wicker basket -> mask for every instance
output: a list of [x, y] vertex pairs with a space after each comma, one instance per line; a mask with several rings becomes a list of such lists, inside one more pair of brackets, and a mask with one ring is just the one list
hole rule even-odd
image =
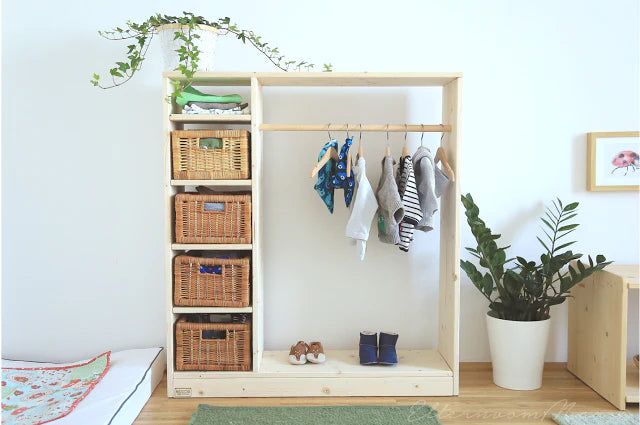
[[174, 265], [174, 305], [179, 306], [241, 307], [249, 307], [249, 285], [250, 265], [249, 258], [228, 259], [195, 257], [184, 255], [175, 256]]
[[181, 371], [251, 371], [251, 321], [246, 315], [234, 315], [229, 323], [209, 323], [208, 315], [181, 316], [176, 323], [175, 335], [176, 351], [175, 355], [176, 370]]
[[[249, 132], [245, 130], [180, 130], [172, 132], [173, 179], [249, 179]], [[201, 139], [212, 138], [221, 139], [219, 146], [209, 147], [205, 143], [201, 143]]]
[[183, 193], [175, 195], [175, 230], [177, 243], [210, 243], [247, 244], [251, 243], [251, 194], [228, 194], [206, 195]]

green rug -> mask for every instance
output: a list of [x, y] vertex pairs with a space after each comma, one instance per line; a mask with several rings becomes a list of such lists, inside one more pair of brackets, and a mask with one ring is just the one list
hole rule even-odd
[[406, 424], [417, 425], [441, 425], [435, 410], [425, 405], [403, 406], [332, 406], [258, 407], [222, 407], [200, 404], [188, 424], [193, 425], [290, 425], [390, 425], [402, 425]]
[[552, 415], [554, 421], [561, 425], [636, 425], [639, 423], [637, 414], [635, 415], [628, 412], [615, 412], [611, 413], [561, 413]]

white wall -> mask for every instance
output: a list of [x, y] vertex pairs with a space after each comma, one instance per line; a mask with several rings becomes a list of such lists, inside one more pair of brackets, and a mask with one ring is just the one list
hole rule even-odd
[[[2, 347], [5, 357], [41, 360], [72, 360], [103, 350], [164, 344], [164, 307], [162, 268], [162, 158], [160, 84], [161, 61], [156, 49], [140, 75], [124, 87], [104, 93], [88, 85], [90, 73], [107, 68], [124, 47], [99, 39], [95, 32], [159, 11], [173, 13], [188, 9], [210, 17], [232, 15], [242, 26], [251, 28], [292, 56], [332, 62], [338, 71], [464, 71], [462, 168], [459, 176], [463, 192], [473, 193], [488, 224], [513, 244], [512, 253], [535, 258], [540, 253], [535, 237], [543, 204], [556, 196], [581, 202], [579, 249], [586, 253], [602, 253], [621, 263], [638, 262], [638, 193], [590, 193], [585, 191], [585, 132], [640, 129], [638, 2], [633, 0], [599, 1], [452, 1], [348, 2], [326, 1], [310, 7], [298, 1], [258, 2], [166, 1], [108, 2], [8, 0], [3, 2], [2, 175], [3, 232]], [[313, 192], [308, 173], [324, 134], [269, 135], [265, 193], [267, 306], [266, 325], [268, 348], [283, 348], [298, 339], [321, 338], [328, 347], [355, 347], [358, 329], [398, 329], [402, 347], [432, 346], [435, 341], [437, 234], [420, 235], [408, 256], [373, 240], [365, 262], [360, 264], [342, 236], [347, 215], [343, 205], [330, 217]], [[318, 93], [313, 101], [300, 91], [268, 91], [268, 120], [311, 122], [436, 122], [440, 110], [431, 91], [386, 90]], [[483, 316], [488, 306], [465, 277], [462, 286], [461, 359], [488, 360]], [[273, 70], [260, 56], [232, 39], [219, 42], [219, 70]], [[566, 360], [566, 307], [554, 308], [552, 337], [547, 360]], [[377, 182], [384, 135], [364, 135], [370, 180]], [[637, 297], [632, 307], [636, 320], [630, 332], [637, 348]], [[395, 153], [400, 153], [402, 134], [392, 138]], [[462, 244], [473, 243], [465, 225]], [[435, 147], [437, 135], [426, 142]]]

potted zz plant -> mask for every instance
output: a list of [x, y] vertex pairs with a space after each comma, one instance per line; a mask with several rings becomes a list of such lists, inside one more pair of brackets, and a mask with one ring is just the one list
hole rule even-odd
[[576, 242], [564, 239], [580, 225], [572, 222], [577, 215], [578, 202], [565, 205], [558, 199], [552, 203], [553, 208], [546, 207], [545, 216], [541, 218], [545, 240], [537, 237], [544, 250], [539, 261], [529, 261], [523, 257], [507, 258], [506, 250], [510, 247], [499, 247], [497, 242], [501, 235], [493, 233], [479, 216], [479, 209], [470, 194], [461, 197], [466, 212], [467, 222], [477, 243], [476, 248], [466, 248], [486, 271], [482, 274], [471, 261], [461, 260], [461, 267], [476, 287], [489, 300], [489, 311], [486, 316], [493, 371], [494, 384], [504, 388], [518, 390], [532, 390], [540, 387], [549, 331], [551, 306], [562, 304], [569, 295], [571, 287], [609, 264], [603, 255], [597, 255], [594, 261], [589, 255], [587, 264], [580, 261], [582, 255], [566, 249]]

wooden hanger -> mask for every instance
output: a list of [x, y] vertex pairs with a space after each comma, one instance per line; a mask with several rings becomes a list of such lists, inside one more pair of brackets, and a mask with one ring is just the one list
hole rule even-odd
[[338, 161], [338, 154], [336, 150], [332, 147], [327, 150], [323, 156], [318, 162], [316, 166], [313, 169], [311, 173], [311, 177], [315, 177], [318, 173], [325, 165], [330, 159], [333, 159], [334, 161]]
[[[320, 170], [324, 167], [327, 162], [331, 159], [337, 162], [338, 160], [338, 153], [334, 147], [329, 148], [318, 162], [316, 166], [312, 169], [311, 176], [312, 178], [316, 176]], [[327, 124], [327, 131], [330, 141], [333, 140], [330, 133], [329, 129], [331, 124]]]
[[362, 157], [363, 157], [363, 151], [361, 139], [362, 137], [362, 124], [360, 124], [359, 142], [357, 156], [356, 160]]
[[442, 162], [442, 168], [445, 174], [452, 182], [455, 181], [455, 174], [448, 161], [447, 156], [445, 151], [442, 147], [438, 147], [434, 160], [434, 164], [437, 164], [438, 162]]
[[389, 134], [388, 127], [389, 129], [389, 124], [387, 124], [386, 127], [386, 133], [387, 143], [385, 151], [385, 156], [392, 156], [391, 151], [389, 139]]
[[405, 133], [403, 149], [402, 150], [401, 157], [409, 156], [410, 154], [410, 152], [407, 145], [407, 124], [405, 124]]

